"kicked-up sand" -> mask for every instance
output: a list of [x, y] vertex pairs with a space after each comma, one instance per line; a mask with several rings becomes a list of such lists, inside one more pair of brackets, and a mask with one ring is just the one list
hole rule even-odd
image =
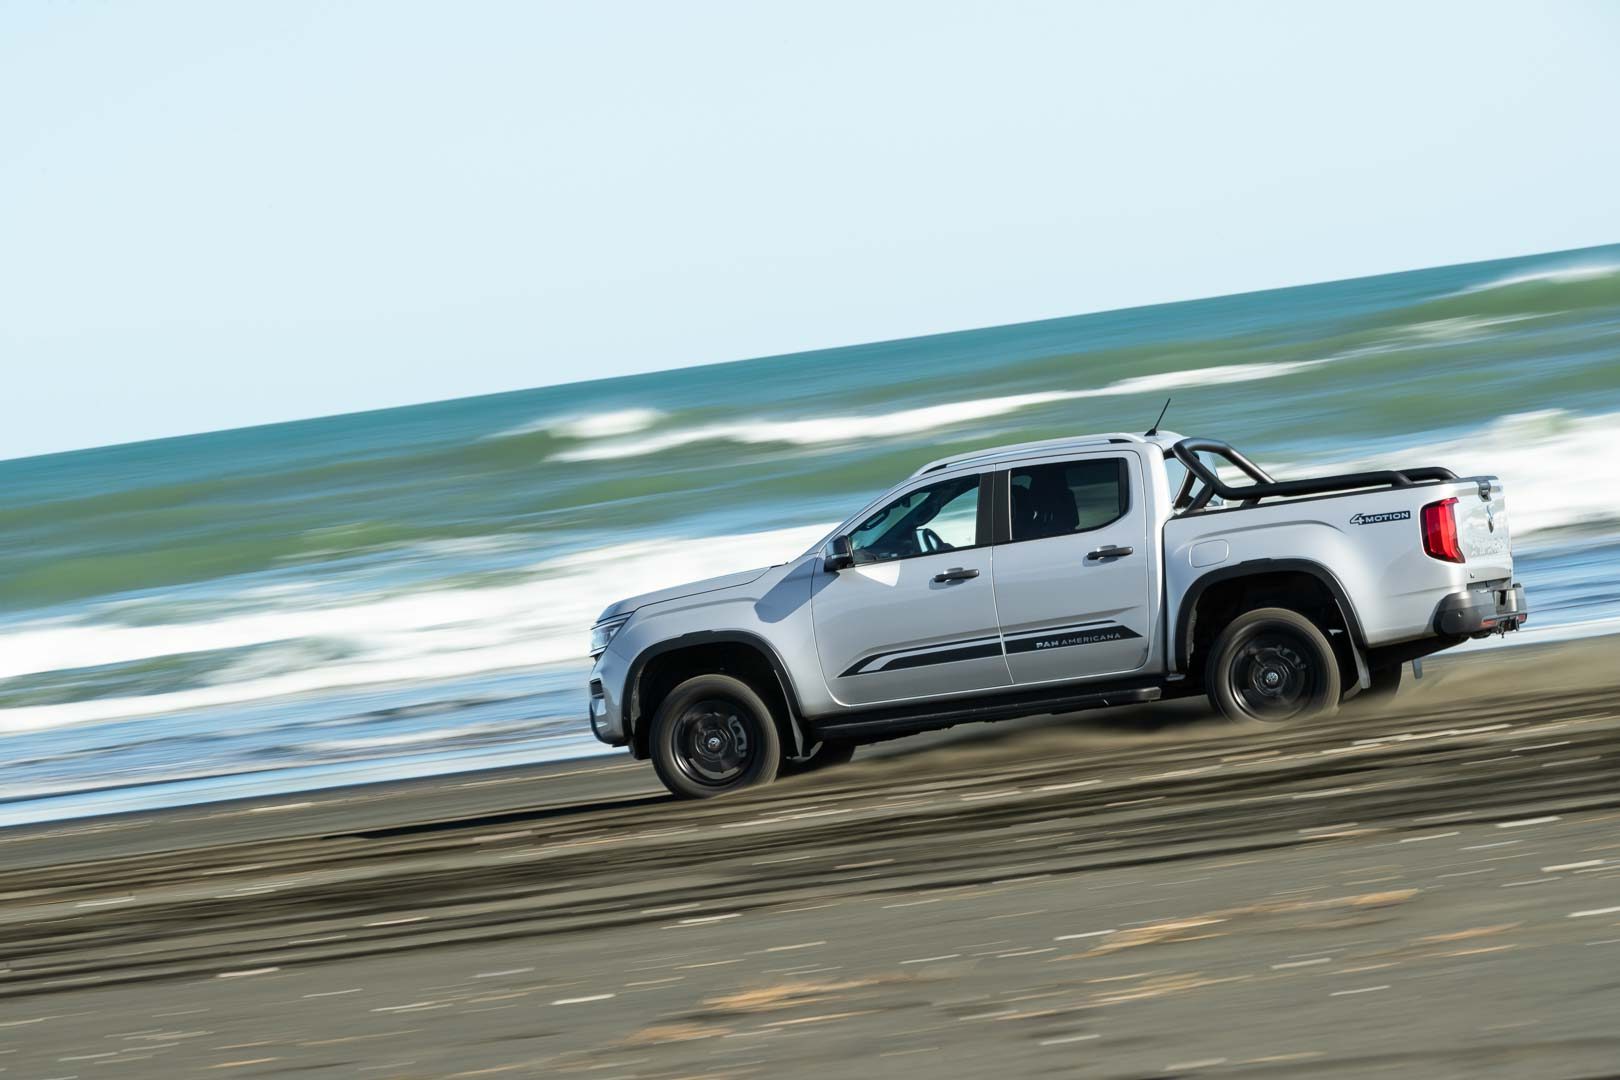
[[613, 758], [0, 831], [0, 1074], [12, 1077], [951, 1077], [1602, 1076], [1620, 1063], [1620, 638], [1437, 658], [1386, 712], [1348, 707], [1329, 722], [1277, 732], [1232, 731], [1191, 703], [963, 729], [863, 750], [853, 764], [715, 803], [683, 804], [665, 798], [646, 764]]

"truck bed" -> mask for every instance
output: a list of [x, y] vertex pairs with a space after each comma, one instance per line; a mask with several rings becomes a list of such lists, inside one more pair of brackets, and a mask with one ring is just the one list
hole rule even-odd
[[[1167, 521], [1163, 528], [1169, 625], [1176, 625], [1177, 610], [1195, 581], [1213, 572], [1267, 559], [1283, 567], [1312, 562], [1330, 576], [1355, 608], [1366, 645], [1387, 645], [1435, 633], [1439, 606], [1449, 595], [1511, 582], [1513, 571], [1508, 515], [1503, 487], [1495, 476], [1420, 481], [1401, 487], [1379, 487], [1341, 493], [1252, 500], [1182, 512]], [[1465, 562], [1439, 560], [1425, 551], [1422, 524], [1423, 507], [1452, 499], [1458, 538]]]

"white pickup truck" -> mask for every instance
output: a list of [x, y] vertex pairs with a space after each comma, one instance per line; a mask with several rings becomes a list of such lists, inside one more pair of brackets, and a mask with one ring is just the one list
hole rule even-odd
[[1393, 693], [1405, 663], [1472, 638], [1517, 629], [1528, 615], [1523, 590], [1515, 583], [1506, 506], [1500, 481], [1432, 467], [1277, 481], [1226, 443], [1152, 432], [1106, 434], [990, 449], [935, 461], [851, 516], [810, 550], [785, 564], [678, 586], [613, 603], [592, 630], [589, 715], [596, 737], [652, 761], [661, 780], [676, 796], [707, 797], [770, 781], [782, 770], [846, 762], [857, 744], [958, 724], [1204, 693], [1230, 719], [1263, 726], [1302, 721], [1331, 712], [1349, 696]]

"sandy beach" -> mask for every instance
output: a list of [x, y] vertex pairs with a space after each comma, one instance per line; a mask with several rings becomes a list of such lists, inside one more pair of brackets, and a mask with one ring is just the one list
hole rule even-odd
[[1610, 1075], [1620, 1054], [1620, 640], [1609, 638], [1437, 659], [1388, 712], [1348, 708], [1327, 724], [1276, 733], [1233, 732], [1190, 703], [973, 728], [866, 749], [845, 769], [789, 779], [745, 797], [695, 805], [666, 799], [646, 765], [617, 757], [9, 830], [0, 834], [0, 1070], [10, 1077], [347, 1076], [859, 1077], [1416, 1075], [1438, 1077]]
[[[0, 1080], [1620, 1080], [1620, 209], [1619, 4], [1019, 4], [69, 3], [1, 4], [0, 324]], [[1094, 702], [1130, 706], [934, 729], [939, 724]]]

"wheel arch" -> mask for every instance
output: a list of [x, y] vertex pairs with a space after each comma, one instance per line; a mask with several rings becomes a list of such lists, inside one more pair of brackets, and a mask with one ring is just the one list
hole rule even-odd
[[1368, 679], [1365, 657], [1368, 646], [1363, 628], [1353, 602], [1337, 576], [1322, 563], [1307, 559], [1280, 559], [1262, 558], [1212, 570], [1194, 580], [1185, 593], [1177, 614], [1173, 643], [1175, 670], [1190, 674], [1189, 666], [1195, 653], [1195, 638], [1198, 632], [1197, 617], [1201, 603], [1212, 589], [1245, 579], [1304, 575], [1314, 580], [1331, 600], [1348, 636], [1350, 668], [1356, 682], [1367, 685]]
[[622, 708], [625, 729], [632, 754], [639, 758], [647, 757], [650, 722], [665, 693], [691, 675], [713, 673], [734, 675], [750, 685], [772, 706], [785, 751], [801, 755], [810, 742], [805, 736], [793, 678], [774, 647], [761, 635], [741, 630], [697, 631], [647, 646], [630, 664], [626, 681], [627, 691]]

